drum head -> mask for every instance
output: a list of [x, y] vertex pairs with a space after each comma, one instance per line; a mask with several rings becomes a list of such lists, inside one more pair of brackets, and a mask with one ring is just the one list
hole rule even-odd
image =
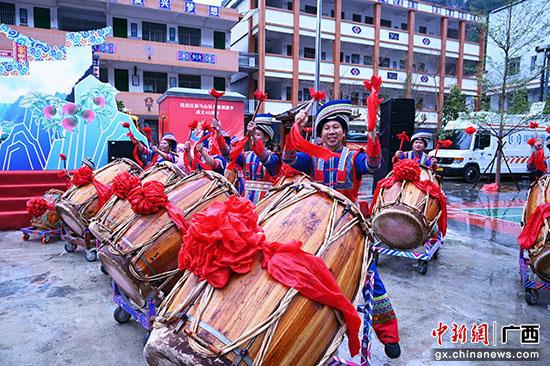
[[373, 219], [372, 224], [373, 232], [382, 242], [395, 249], [402, 250], [411, 250], [423, 245], [429, 234], [429, 228], [424, 225], [420, 213], [397, 206], [381, 210]]
[[538, 276], [544, 281], [546, 282], [550, 282], [550, 251], [545, 252], [547, 253], [542, 253], [541, 255], [536, 258], [533, 264], [533, 269]]
[[82, 237], [85, 227], [79, 218], [79, 214], [77, 208], [69, 202], [65, 200], [61, 199], [55, 203], [55, 208], [59, 216], [65, 225], [75, 234]]
[[104, 268], [121, 291], [140, 307], [145, 306], [146, 302], [145, 297], [134, 282], [128, 268], [130, 264], [125, 258], [114, 254], [109, 249], [109, 245], [104, 245], [99, 252], [99, 259]]

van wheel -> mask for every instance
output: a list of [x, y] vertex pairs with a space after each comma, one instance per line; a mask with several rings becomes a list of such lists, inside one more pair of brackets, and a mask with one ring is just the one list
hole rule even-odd
[[463, 177], [464, 181], [467, 183], [477, 183], [480, 178], [480, 171], [478, 166], [476, 165], [469, 165], [464, 168]]

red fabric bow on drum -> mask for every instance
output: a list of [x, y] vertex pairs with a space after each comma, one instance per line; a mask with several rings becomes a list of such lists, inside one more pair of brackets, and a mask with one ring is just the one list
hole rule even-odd
[[126, 199], [130, 191], [137, 186], [141, 185], [141, 181], [139, 177], [133, 175], [126, 171], [119, 173], [115, 177], [112, 182], [112, 190], [114, 195], [122, 199]]
[[54, 209], [53, 205], [48, 203], [43, 197], [34, 197], [27, 201], [26, 206], [26, 208], [29, 213], [33, 217], [38, 217], [42, 215], [48, 210], [52, 210]]
[[178, 263], [180, 270], [190, 270], [202, 280], [206, 281], [216, 288], [223, 288], [227, 283], [232, 273], [244, 274], [250, 272], [258, 254], [262, 253], [262, 265], [276, 281], [295, 289], [304, 297], [341, 311], [347, 326], [350, 353], [355, 356], [359, 351], [359, 340], [358, 335], [361, 322], [356, 310], [349, 300], [343, 295], [336, 281], [322, 259], [300, 249], [302, 243], [297, 241], [281, 243], [267, 241], [262, 227], [258, 225], [258, 217], [253, 204], [245, 199], [234, 196], [223, 202], [214, 202], [206, 209], [193, 216], [179, 252]]
[[72, 179], [73, 184], [78, 187], [84, 186], [90, 183], [92, 183], [94, 186], [98, 195], [98, 209], [102, 207], [107, 201], [111, 197], [112, 193], [111, 187], [100, 182], [94, 178], [92, 169], [87, 166], [83, 166], [76, 170]]
[[394, 168], [391, 176], [380, 180], [374, 193], [372, 203], [370, 210], [370, 214], [372, 215], [372, 211], [375, 206], [379, 193], [382, 188], [389, 188], [398, 182], [407, 181], [411, 182], [419, 189], [423, 192], [428, 194], [430, 197], [435, 198], [438, 202], [442, 212], [438, 220], [438, 228], [445, 237], [447, 225], [447, 200], [440, 187], [430, 180], [420, 180], [420, 175], [421, 171], [418, 163], [410, 159], [403, 159], [394, 164]]
[[523, 250], [532, 248], [536, 242], [541, 229], [543, 227], [545, 220], [550, 217], [550, 203], [545, 203], [538, 206], [528, 220], [517, 239], [521, 249]]
[[149, 181], [132, 189], [128, 194], [127, 199], [131, 206], [133, 211], [142, 215], [147, 215], [159, 212], [163, 208], [165, 208], [170, 218], [182, 233], [183, 234], [186, 232], [188, 225], [180, 209], [169, 201], [167, 196], [164, 191], [164, 185], [157, 181]]

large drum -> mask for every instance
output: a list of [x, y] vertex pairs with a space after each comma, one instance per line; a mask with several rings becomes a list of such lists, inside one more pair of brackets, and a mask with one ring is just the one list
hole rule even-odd
[[[550, 227], [548, 220], [546, 220], [540, 231], [534, 246], [528, 250], [529, 254], [531, 267], [536, 274], [542, 279], [547, 282], [550, 282], [550, 245], [548, 244]], [[523, 224], [527, 223], [532, 214], [539, 205], [550, 202], [550, 175], [546, 175], [531, 184], [528, 194], [523, 213]]]
[[[82, 237], [88, 226], [89, 221], [98, 211], [98, 196], [94, 185], [91, 183], [84, 186], [73, 186], [66, 191], [58, 200], [55, 205], [56, 211], [65, 225], [77, 236]], [[141, 169], [134, 161], [124, 158], [113, 161], [101, 168], [94, 171], [94, 178], [106, 185], [110, 185], [112, 181], [117, 174], [125, 171], [129, 171], [137, 174], [141, 172]]]
[[[215, 289], [205, 282], [188, 273], [177, 284], [161, 305], [144, 353], [149, 365], [315, 365], [326, 361], [336, 352], [345, 332], [335, 310], [307, 299], [291, 289], [275, 281], [261, 266], [259, 259], [248, 274], [233, 276], [223, 289]], [[292, 239], [303, 241], [302, 249], [321, 257], [331, 271], [344, 295], [352, 301], [359, 292], [372, 258], [367, 240], [368, 232], [367, 224], [356, 206], [344, 196], [329, 188], [313, 183], [301, 183], [294, 186], [284, 187], [268, 196], [258, 204], [259, 221], [269, 241], [285, 242]]]
[[[178, 275], [177, 262], [178, 252], [182, 243], [182, 235], [167, 214], [165, 209], [155, 214], [144, 216], [134, 213], [116, 228], [107, 242], [99, 251], [99, 258], [104, 268], [122, 291], [134, 302], [140, 306], [144, 306], [148, 297], [154, 291], [161, 290], [167, 293], [175, 282], [174, 278]], [[229, 195], [238, 194], [234, 187], [222, 176], [215, 172], [196, 172], [181, 179], [165, 188], [169, 201], [181, 209], [187, 219], [213, 202], [226, 200]]]
[[[60, 224], [60, 219], [56, 211], [52, 209], [48, 209], [45, 213], [40, 216], [31, 218], [31, 227], [35, 228], [47, 230], [52, 230], [58, 228]], [[43, 197], [45, 201], [49, 204], [53, 205], [63, 193], [63, 191], [56, 189], [50, 189], [45, 193]]]
[[[437, 199], [431, 197], [416, 187], [411, 181], [397, 181], [390, 187], [381, 189], [372, 212], [372, 228], [375, 235], [384, 243], [393, 248], [401, 250], [410, 250], [423, 245], [430, 235], [442, 211]], [[421, 166], [420, 180], [430, 180], [440, 187], [440, 183], [436, 174], [429, 168]]]
[[[127, 200], [121, 199], [113, 195], [109, 200], [90, 221], [89, 229], [96, 238], [102, 241], [107, 240], [118, 226], [123, 224], [127, 221], [129, 217], [133, 216], [133, 212], [131, 207]], [[185, 176], [184, 172], [174, 164], [166, 161], [164, 161], [153, 166], [140, 174], [140, 179], [142, 183], [153, 180], [158, 181], [168, 186]]]

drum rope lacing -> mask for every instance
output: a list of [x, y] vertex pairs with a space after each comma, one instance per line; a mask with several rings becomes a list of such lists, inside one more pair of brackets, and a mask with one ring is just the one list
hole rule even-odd
[[[397, 205], [401, 205], [412, 210], [418, 211], [423, 205], [423, 209], [422, 220], [424, 225], [431, 229], [427, 232], [431, 232], [435, 224], [439, 219], [442, 213], [441, 209], [432, 221], [427, 219], [427, 214], [429, 206], [429, 202], [430, 196], [428, 192], [422, 194], [424, 197], [414, 206], [411, 205], [405, 202], [401, 202], [405, 189], [407, 185], [412, 183], [405, 181], [401, 181], [401, 189], [395, 199], [395, 200], [386, 202], [384, 198], [384, 193], [386, 190], [386, 188], [382, 188], [379, 193], [378, 198], [376, 205], [373, 210], [373, 218], [375, 215], [374, 213], [379, 211], [382, 209], [389, 208]], [[435, 180], [433, 174], [427, 169], [428, 176], [429, 175], [431, 180]]]
[[[359, 225], [365, 236], [360, 277], [360, 283], [364, 284], [373, 254], [368, 248], [369, 233], [366, 224], [360, 212], [348, 199], [336, 192], [318, 184], [312, 183], [307, 187], [303, 184], [285, 187], [279, 197], [264, 210], [259, 217], [259, 224], [288, 207], [320, 191], [330, 196], [333, 200], [323, 242], [315, 254], [322, 257], [334, 242], [350, 231], [355, 225]], [[187, 336], [189, 346], [195, 351], [205, 357], [219, 357], [233, 351], [248, 341], [265, 332], [261, 345], [253, 365], [257, 366], [261, 365], [267, 354], [274, 335], [280, 320], [298, 293], [295, 289], [289, 288], [278, 306], [268, 318], [220, 349], [217, 355], [191, 337]], [[159, 317], [165, 317], [161, 321], [169, 321], [175, 318], [180, 318], [180, 324], [175, 331], [179, 331], [185, 321], [185, 314], [200, 295], [200, 303], [190, 325], [190, 331], [196, 334], [203, 314], [207, 307], [213, 295], [215, 288], [203, 281], [196, 286], [194, 290], [174, 312], [168, 313], [168, 306], [177, 291], [173, 291], [160, 305]], [[341, 326], [334, 337], [332, 342], [325, 353], [319, 365], [324, 364], [337, 350], [343, 339], [346, 329], [338, 313], [337, 319]], [[336, 227], [347, 213], [355, 214], [353, 219], [347, 223], [336, 232]], [[336, 217], [339, 205], [345, 206], [338, 221]], [[301, 190], [300, 194], [296, 194], [293, 199], [289, 197], [293, 190]], [[354, 303], [356, 303], [361, 293], [358, 289], [354, 297]], [[178, 288], [186, 282], [180, 280], [174, 289]]]
[[[194, 209], [220, 195], [226, 194], [228, 196], [232, 194], [238, 194], [234, 187], [227, 183], [225, 179], [213, 172], [198, 172], [192, 175], [186, 176], [166, 190], [167, 193], [171, 192], [182, 185], [179, 183], [188, 183], [202, 178], [205, 176], [211, 179], [207, 189], [200, 199], [193, 204], [182, 211], [186, 218]], [[175, 224], [171, 221], [169, 221], [144, 242], [134, 247], [130, 252], [135, 252], [130, 262], [129, 270], [134, 277], [141, 281], [155, 281], [163, 279], [179, 272], [178, 268], [153, 275], [140, 275], [136, 269], [136, 264], [158, 238], [165, 234], [170, 229], [175, 228]], [[116, 230], [117, 234], [111, 242], [114, 244], [120, 241], [136, 218], [142, 216], [138, 214], [134, 214], [123, 223]], [[109, 245], [109, 251], [115, 255], [128, 254], [119, 252], [113, 245]]]
[[[85, 214], [89, 207], [94, 201], [98, 199], [97, 194], [90, 197], [78, 205], [78, 212], [77, 218], [84, 227], [87, 227], [87, 219]], [[125, 158], [120, 158], [122, 159], [117, 159], [111, 163], [106, 165], [105, 166], [94, 171], [94, 177], [98, 174], [102, 173], [107, 169], [118, 164], [123, 163], [127, 166], [127, 170], [131, 171], [137, 168], [141, 170], [133, 161]], [[69, 203], [73, 206], [77, 206], [77, 205], [71, 202], [70, 200], [79, 188], [87, 187], [92, 184], [81, 187], [77, 187], [74, 185], [67, 190], [60, 199]]]

